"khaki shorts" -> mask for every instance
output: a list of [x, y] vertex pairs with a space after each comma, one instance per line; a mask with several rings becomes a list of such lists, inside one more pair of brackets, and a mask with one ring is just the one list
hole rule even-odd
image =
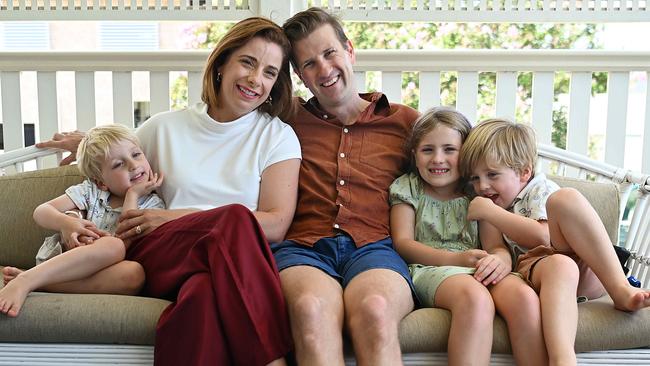
[[554, 248], [549, 246], [540, 245], [519, 256], [514, 267], [514, 271], [520, 274], [525, 281], [532, 287], [532, 276], [535, 265], [541, 260], [555, 254], [562, 254], [571, 258], [581, 267], [581, 261], [578, 256], [574, 253], [561, 252]]

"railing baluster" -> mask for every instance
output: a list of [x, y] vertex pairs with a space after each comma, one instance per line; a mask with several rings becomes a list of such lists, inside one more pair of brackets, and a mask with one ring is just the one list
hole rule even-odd
[[552, 117], [554, 94], [554, 72], [536, 72], [533, 74], [532, 107], [532, 123], [537, 132], [537, 138], [540, 143], [551, 144], [552, 130]]
[[23, 147], [24, 143], [23, 126], [21, 108], [20, 83], [20, 72], [14, 71], [0, 73], [0, 90], [2, 105], [3, 137], [5, 152]]
[[90, 129], [96, 125], [95, 85], [94, 72], [84, 71], [75, 73], [75, 91], [77, 128], [83, 131]]
[[132, 89], [132, 73], [127, 71], [114, 71], [112, 75], [113, 85], [113, 110], [114, 122], [123, 124], [129, 127], [134, 127], [134, 115]]
[[478, 72], [462, 71], [458, 73], [457, 97], [456, 104], [456, 109], [465, 115], [472, 124], [476, 123], [477, 115], [478, 78]]
[[192, 105], [200, 101], [201, 101], [202, 73], [202, 72], [190, 71], [188, 74], [188, 97], [189, 105]]
[[506, 72], [498, 72], [496, 82], [497, 91], [496, 92], [496, 117], [504, 117], [515, 121], [517, 82], [517, 73], [508, 71]]
[[627, 117], [628, 91], [629, 87], [629, 73], [625, 72], [610, 72], [608, 77], [607, 96], [608, 94], [607, 115], [607, 120], [605, 148], [605, 162], [613, 165], [620, 166], [624, 165], [625, 146]]
[[[56, 72], [37, 72], [38, 104], [39, 119], [38, 126], [38, 140], [41, 141], [51, 138], [59, 129], [58, 124], [57, 89], [56, 88]], [[47, 157], [40, 162], [39, 169], [44, 166], [48, 167], [57, 165], [55, 157]]]
[[366, 82], [366, 72], [364, 71], [355, 71], [354, 73], [356, 85], [360, 93], [361, 92], [365, 92], [367, 91]]
[[150, 110], [152, 115], [156, 113], [169, 110], [170, 106], [170, 95], [169, 72], [150, 72]]
[[[645, 173], [650, 173], [650, 71], [646, 72], [646, 77], [647, 81], [646, 86], [645, 114], [644, 123], [643, 146], [641, 160], [642, 160], [641, 171]], [[646, 0], [646, 7], [650, 12], [650, 0]]]
[[419, 77], [419, 89], [420, 93], [419, 106], [419, 110], [422, 112], [432, 107], [440, 105], [440, 72], [420, 72]]
[[389, 101], [401, 103], [402, 99], [401, 91], [401, 87], [402, 77], [401, 72], [382, 72], [382, 92], [385, 93]]
[[570, 91], [569, 118], [567, 134], [567, 149], [578, 153], [586, 155], [588, 151], [588, 139], [589, 111], [591, 92], [591, 84], [592, 76], [590, 72], [575, 72], [571, 74]]

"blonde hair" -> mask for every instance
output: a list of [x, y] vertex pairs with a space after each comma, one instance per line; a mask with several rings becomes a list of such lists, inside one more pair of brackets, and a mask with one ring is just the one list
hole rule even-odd
[[504, 166], [521, 173], [528, 167], [534, 172], [537, 156], [537, 148], [535, 132], [529, 125], [518, 123], [503, 119], [490, 119], [481, 122], [472, 130], [462, 147], [459, 155], [461, 173], [465, 176], [471, 176], [476, 166], [483, 162], [490, 167]]
[[461, 143], [465, 141], [472, 127], [470, 123], [463, 114], [452, 108], [446, 107], [433, 107], [425, 112], [417, 118], [413, 125], [411, 133], [406, 142], [406, 147], [410, 157], [410, 168], [412, 172], [417, 173], [418, 171], [415, 162], [414, 152], [417, 148], [424, 137], [435, 128], [439, 125], [442, 125], [459, 132], [461, 136]]
[[92, 180], [98, 181], [102, 181], [101, 167], [103, 163], [109, 156], [111, 146], [121, 141], [126, 140], [131, 142], [140, 147], [140, 143], [138, 139], [132, 131], [132, 130], [121, 124], [111, 124], [91, 128], [80, 142], [77, 153], [78, 168], [82, 174]]

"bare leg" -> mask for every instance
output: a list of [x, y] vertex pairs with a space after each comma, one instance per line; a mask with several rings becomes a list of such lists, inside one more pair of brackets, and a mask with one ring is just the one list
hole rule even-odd
[[[550, 195], [547, 203], [548, 221], [552, 245], [558, 250], [574, 252], [591, 268], [604, 287], [612, 298], [617, 309], [625, 311], [633, 311], [650, 306], [650, 291], [633, 287], [629, 284], [617, 258], [611, 242], [603, 225], [596, 212], [585, 198], [576, 189], [564, 188]], [[593, 288], [593, 284], [581, 284], [580, 287]]]
[[316, 268], [308, 266], [293, 266], [280, 271], [281, 286], [288, 305], [290, 322], [295, 345], [296, 362], [301, 365], [344, 365], [342, 331], [344, 314], [343, 313], [343, 305], [342, 288], [337, 281], [324, 272]]
[[77, 248], [62, 254], [19, 274], [4, 287], [0, 291], [0, 311], [12, 317], [17, 316], [29, 292], [47, 285], [85, 278], [101, 269], [124, 259], [125, 249], [123, 242], [115, 237], [104, 237], [99, 239], [92, 245]]
[[[81, 293], [88, 294], [92, 293], [103, 294], [137, 295], [144, 284], [145, 278], [144, 270], [138, 262], [124, 260], [113, 265], [107, 267], [83, 279], [66, 282], [47, 285], [35, 290], [59, 293]], [[5, 284], [24, 270], [13, 267], [3, 267], [3, 272], [6, 281]], [[12, 278], [7, 280], [8, 276]]]
[[266, 365], [270, 366], [286, 366], [287, 364], [285, 359], [284, 358], [280, 358], [280, 359], [275, 360]]
[[487, 288], [471, 276], [465, 274], [452, 276], [444, 280], [437, 289], [435, 297], [435, 304], [441, 308], [448, 309], [451, 313], [451, 324], [448, 343], [448, 365], [488, 365], [490, 361], [490, 356], [492, 345], [494, 316], [495, 312], [492, 298]]
[[532, 277], [532, 283], [538, 291], [541, 307], [543, 332], [549, 359], [549, 365], [576, 365], [577, 361], [574, 348], [578, 318], [578, 309], [576, 299], [576, 292], [579, 276], [579, 270], [574, 260], [564, 255], [556, 254], [542, 259], [535, 265]]
[[402, 361], [398, 335], [398, 327], [400, 322], [413, 308], [413, 301], [410, 288], [407, 282], [399, 273], [386, 269], [371, 269], [357, 275], [352, 279], [344, 291], [344, 299], [346, 319], [346, 326], [351, 337], [358, 365], [401, 365]]
[[490, 289], [497, 311], [506, 321], [513, 353], [517, 365], [548, 365], [548, 358], [542, 328], [541, 310], [539, 297], [531, 287], [519, 277], [513, 275], [509, 275]]

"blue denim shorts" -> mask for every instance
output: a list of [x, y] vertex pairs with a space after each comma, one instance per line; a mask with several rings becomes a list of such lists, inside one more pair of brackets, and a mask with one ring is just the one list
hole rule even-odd
[[318, 240], [313, 247], [302, 245], [290, 240], [270, 245], [279, 271], [292, 266], [305, 265], [315, 267], [320, 269], [339, 281], [344, 289], [355, 276], [367, 270], [380, 268], [392, 270], [400, 274], [407, 282], [414, 295], [414, 290], [409, 271], [405, 262], [393, 248], [392, 239], [388, 238], [357, 248], [352, 238], [342, 233], [334, 237], [328, 237]]

